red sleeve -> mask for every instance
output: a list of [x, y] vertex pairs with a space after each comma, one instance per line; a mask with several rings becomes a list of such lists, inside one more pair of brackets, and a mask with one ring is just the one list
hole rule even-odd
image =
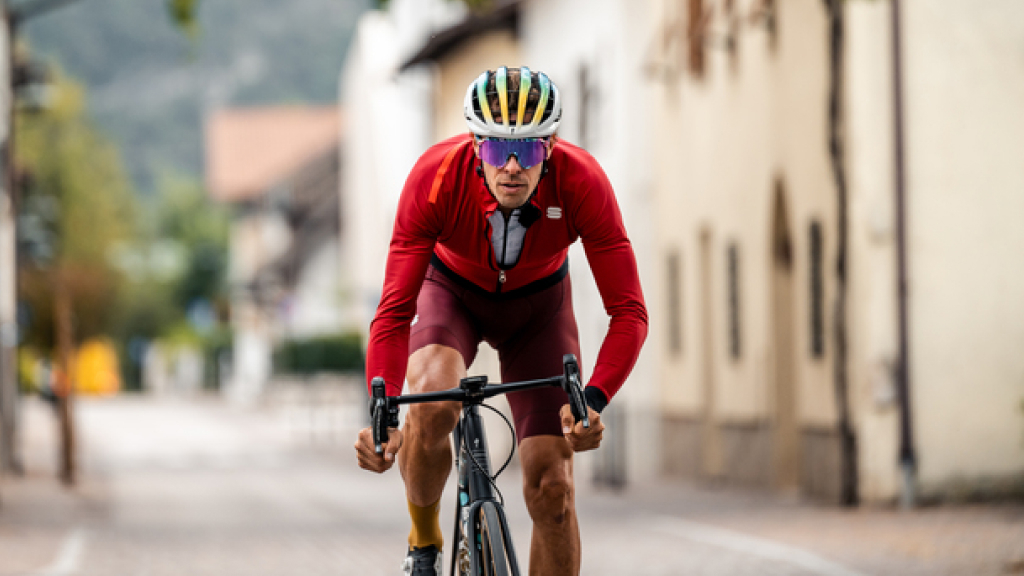
[[384, 376], [388, 396], [401, 395], [408, 359], [410, 326], [416, 310], [416, 302], [435, 244], [443, 226], [443, 218], [439, 201], [431, 202], [430, 193], [441, 164], [449, 149], [437, 146], [426, 152], [409, 174], [399, 201], [386, 266], [382, 296], [370, 328], [366, 366], [367, 385], [377, 376]]
[[585, 178], [582, 182], [577, 197], [573, 223], [580, 236], [606, 311], [610, 318], [609, 328], [599, 352], [593, 374], [588, 384], [601, 390], [609, 401], [621, 387], [635, 364], [648, 332], [648, 318], [635, 258], [612, 187], [607, 177], [592, 159]]

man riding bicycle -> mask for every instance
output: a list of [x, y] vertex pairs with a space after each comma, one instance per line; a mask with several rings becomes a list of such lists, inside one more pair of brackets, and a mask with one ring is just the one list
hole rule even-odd
[[[585, 391], [592, 426], [575, 425], [564, 391], [551, 387], [508, 394], [519, 443], [526, 504], [534, 524], [530, 552], [531, 575], [577, 575], [580, 567], [580, 541], [575, 511], [572, 453], [598, 448], [604, 427], [598, 416], [631, 372], [647, 333], [647, 315], [634, 256], [610, 182], [591, 155], [555, 136], [562, 114], [560, 92], [543, 73], [505, 67], [482, 73], [468, 88], [463, 109], [471, 133], [450, 138], [427, 150], [412, 169], [399, 201], [386, 269], [383, 294], [371, 327], [367, 356], [367, 377], [384, 376], [389, 396], [400, 395], [404, 379], [413, 393], [443, 390], [457, 386], [484, 340], [498, 351], [503, 382], [534, 379], [561, 373], [563, 353], [579, 354], [578, 332], [572, 307], [567, 257], [568, 246], [580, 237], [611, 323]], [[405, 569], [407, 575], [440, 575], [442, 539], [438, 515], [441, 495], [453, 463], [449, 435], [458, 421], [460, 406], [454, 402], [412, 405], [401, 431], [393, 430], [382, 454], [376, 453], [370, 427], [361, 431], [355, 446], [361, 468], [382, 473], [392, 466], [397, 454], [412, 523]]]

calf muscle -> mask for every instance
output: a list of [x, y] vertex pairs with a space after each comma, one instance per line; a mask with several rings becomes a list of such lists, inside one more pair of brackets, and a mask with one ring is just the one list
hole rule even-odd
[[567, 441], [562, 436], [533, 436], [522, 441], [520, 448], [524, 477], [524, 495], [529, 512], [534, 523], [531, 545], [530, 576], [578, 575], [580, 568], [580, 540], [575, 508], [572, 451]]

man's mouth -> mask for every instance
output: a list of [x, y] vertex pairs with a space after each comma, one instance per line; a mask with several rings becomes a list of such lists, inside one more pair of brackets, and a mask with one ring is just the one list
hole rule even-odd
[[500, 188], [509, 192], [517, 192], [521, 189], [525, 187], [525, 183], [509, 182], [499, 183]]

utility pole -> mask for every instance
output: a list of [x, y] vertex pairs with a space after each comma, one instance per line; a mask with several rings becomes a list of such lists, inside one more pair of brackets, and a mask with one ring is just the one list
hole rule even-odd
[[[1, 0], [0, 50], [6, 49], [6, 54], [0, 54], [0, 119], [0, 189], [0, 291], [0, 474], [21, 474], [23, 469], [18, 440], [18, 408], [19, 404], [17, 378], [17, 217], [18, 198], [15, 173], [15, 103], [17, 87], [35, 80], [19, 72], [14, 52], [20, 27], [25, 21], [69, 4], [77, 0], [31, 0], [15, 3], [8, 0]], [[70, 402], [62, 402], [65, 406], [59, 409], [62, 444], [62, 453], [73, 454]], [[67, 483], [74, 480], [73, 468], [65, 470], [62, 463], [62, 477]], [[61, 461], [73, 467], [73, 459], [61, 457]], [[66, 324], [70, 328], [71, 324], [69, 315]], [[69, 368], [62, 357], [65, 370]], [[70, 315], [70, 304], [66, 307]]]
[[21, 474], [22, 468], [17, 439], [18, 397], [16, 363], [17, 316], [16, 261], [16, 223], [17, 203], [14, 184], [13, 154], [14, 110], [14, 25], [10, 9], [4, 4], [0, 28], [0, 50], [6, 50], [0, 56], [0, 117], [0, 197], [0, 474]]

